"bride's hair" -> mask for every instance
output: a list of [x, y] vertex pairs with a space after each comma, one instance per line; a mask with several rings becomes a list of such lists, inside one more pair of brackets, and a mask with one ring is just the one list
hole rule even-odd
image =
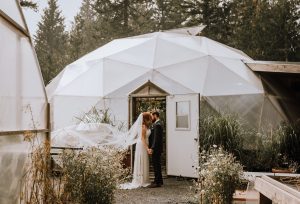
[[143, 112], [143, 123], [148, 129], [151, 125], [152, 121], [152, 117], [150, 112]]

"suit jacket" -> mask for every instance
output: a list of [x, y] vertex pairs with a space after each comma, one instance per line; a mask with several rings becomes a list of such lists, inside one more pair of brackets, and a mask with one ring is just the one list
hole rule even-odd
[[153, 150], [153, 154], [159, 154], [163, 152], [163, 129], [161, 121], [159, 120], [152, 125], [151, 129], [151, 133], [149, 137], [149, 148], [151, 148]]

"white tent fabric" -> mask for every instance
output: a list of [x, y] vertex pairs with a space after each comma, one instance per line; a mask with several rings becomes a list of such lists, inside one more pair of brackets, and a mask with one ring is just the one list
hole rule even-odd
[[[28, 30], [19, 5], [19, 1], [11, 0], [0, 1], [0, 95], [0, 153], [0, 203], [17, 203], [20, 195], [20, 180], [24, 173], [24, 167], [28, 153], [28, 143], [24, 142], [24, 136], [20, 134], [23, 130], [43, 129], [47, 129], [47, 101], [45, 89], [34, 50], [28, 35]], [[12, 135], [12, 131], [16, 133], [17, 135]]]
[[[261, 109], [265, 96], [265, 92], [261, 80], [244, 64], [242, 60], [253, 61], [252, 59], [240, 51], [204, 37], [168, 32], [156, 32], [138, 36], [115, 40], [84, 56], [66, 67], [46, 88], [49, 100], [52, 105], [52, 126], [55, 130], [75, 123], [74, 116], [89, 110], [93, 102], [101, 104], [101, 108], [109, 108], [118, 120], [126, 122], [128, 118], [128, 97], [130, 93], [149, 81], [162, 89], [171, 95], [179, 94], [199, 93], [218, 110], [225, 106], [219, 102], [220, 98], [225, 102], [241, 98], [240, 96], [255, 96], [261, 98], [256, 103], [257, 116], [261, 117]], [[244, 106], [252, 107], [247, 97], [243, 97], [245, 101], [236, 101], [234, 106], [229, 105], [229, 109], [239, 113], [245, 112]], [[272, 108], [277, 113], [281, 111], [271, 104]], [[285, 114], [277, 114], [278, 118], [283, 119]], [[260, 120], [256, 117], [255, 122]], [[56, 102], [59, 97], [60, 102]]]

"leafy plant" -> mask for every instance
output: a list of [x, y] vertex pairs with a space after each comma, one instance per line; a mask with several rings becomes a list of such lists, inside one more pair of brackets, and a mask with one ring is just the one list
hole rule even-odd
[[276, 133], [278, 138], [279, 138], [279, 145], [280, 153], [286, 156], [288, 159], [298, 163], [300, 163], [300, 121], [297, 121], [297, 122], [293, 124], [289, 124], [285, 123], [281, 125], [278, 129]]
[[240, 185], [241, 179], [240, 179], [243, 172], [243, 168], [241, 164], [237, 162], [233, 154], [229, 153], [222, 148], [219, 148], [215, 145], [207, 151], [203, 151], [200, 155], [201, 160], [200, 158], [199, 178], [196, 184], [196, 188], [199, 194], [198, 195], [199, 203], [203, 204], [210, 203], [214, 203], [223, 204], [232, 203], [234, 193], [236, 188]]
[[239, 155], [242, 147], [243, 141], [243, 134], [244, 134], [241, 123], [239, 121], [235, 116], [228, 114], [221, 114], [217, 113], [215, 114], [203, 114], [200, 119], [200, 135], [201, 133], [200, 142], [200, 147], [204, 149], [204, 150], [208, 150], [212, 145], [222, 146], [225, 150], [235, 154], [235, 155]]

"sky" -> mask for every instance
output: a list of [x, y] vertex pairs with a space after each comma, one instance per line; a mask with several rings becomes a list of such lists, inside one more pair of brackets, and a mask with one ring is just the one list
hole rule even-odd
[[[42, 14], [43, 16], [43, 11], [47, 6], [47, 0], [34, 0], [36, 1], [33, 1], [38, 3], [38, 11], [36, 12], [31, 9], [23, 9], [23, 10], [26, 20], [31, 36], [34, 36], [36, 32], [38, 23], [41, 19]], [[58, 4], [59, 8], [62, 12], [62, 13], [65, 18], [65, 25], [67, 26], [67, 30], [70, 30], [72, 24], [70, 23], [73, 21], [74, 17], [79, 11], [80, 5], [81, 7], [82, 0], [58, 0]]]

